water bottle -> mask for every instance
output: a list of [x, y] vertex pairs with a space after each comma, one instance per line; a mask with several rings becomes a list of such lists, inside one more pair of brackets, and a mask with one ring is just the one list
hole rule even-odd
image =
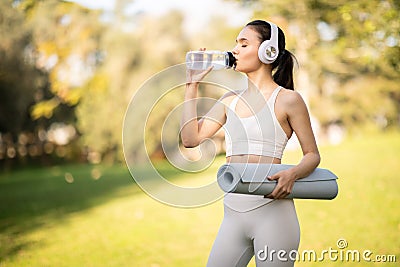
[[186, 65], [188, 69], [197, 70], [204, 70], [213, 65], [213, 70], [227, 69], [232, 68], [235, 64], [236, 60], [231, 52], [215, 51], [209, 51], [193, 51], [187, 52], [186, 57]]

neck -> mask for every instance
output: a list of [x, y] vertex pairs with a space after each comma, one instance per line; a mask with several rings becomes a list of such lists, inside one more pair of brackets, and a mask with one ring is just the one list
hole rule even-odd
[[272, 91], [278, 86], [273, 79], [272, 74], [271, 67], [268, 65], [262, 65], [264, 66], [260, 68], [253, 72], [249, 73], [247, 73], [248, 81], [248, 88], [249, 92], [253, 92], [260, 91], [265, 92]]

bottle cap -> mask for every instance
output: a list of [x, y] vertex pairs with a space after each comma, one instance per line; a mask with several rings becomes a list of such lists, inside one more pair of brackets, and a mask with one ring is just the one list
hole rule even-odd
[[236, 58], [234, 57], [232, 52], [227, 52], [229, 60], [228, 65], [228, 66], [232, 68], [236, 63]]

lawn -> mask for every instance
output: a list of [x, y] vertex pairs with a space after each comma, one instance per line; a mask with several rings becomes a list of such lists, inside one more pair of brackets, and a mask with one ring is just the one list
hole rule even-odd
[[[0, 266], [69, 266], [147, 266], [151, 267], [166, 266], [205, 266], [206, 260], [223, 215], [221, 201], [199, 208], [185, 209], [172, 207], [158, 202], [148, 196], [135, 185], [125, 166], [81, 165], [68, 165], [45, 168], [30, 168], [0, 174]], [[400, 132], [353, 137], [336, 146], [320, 146], [322, 157], [321, 167], [327, 168], [339, 175], [339, 197], [332, 201], [314, 200], [295, 200], [301, 228], [301, 242], [299, 251], [312, 250], [320, 255], [323, 250], [338, 250], [337, 260], [330, 260], [327, 253], [323, 261], [298, 261], [295, 266], [398, 266], [400, 259], [400, 229], [399, 196], [400, 180], [397, 176], [400, 171]], [[171, 180], [180, 184], [207, 181], [215, 177], [215, 172], [224, 157], [219, 157], [209, 169], [200, 174], [181, 173]], [[369, 250], [371, 259], [378, 255], [395, 255], [397, 263], [367, 262], [362, 259], [358, 262], [339, 257], [352, 250], [362, 251]], [[284, 163], [295, 164], [299, 159], [300, 151], [288, 151], [283, 158]], [[175, 175], [177, 171], [169, 169], [168, 164], [160, 164], [160, 170]], [[339, 250], [336, 242], [340, 239], [346, 239], [347, 247]]]

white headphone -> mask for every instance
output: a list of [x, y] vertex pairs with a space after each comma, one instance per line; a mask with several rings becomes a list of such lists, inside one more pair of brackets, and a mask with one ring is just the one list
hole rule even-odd
[[266, 64], [270, 64], [274, 62], [278, 57], [279, 53], [278, 42], [278, 28], [276, 24], [269, 22], [268, 23], [270, 24], [271, 28], [271, 36], [269, 40], [267, 40], [263, 41], [259, 47], [258, 52], [259, 59], [264, 63]]

